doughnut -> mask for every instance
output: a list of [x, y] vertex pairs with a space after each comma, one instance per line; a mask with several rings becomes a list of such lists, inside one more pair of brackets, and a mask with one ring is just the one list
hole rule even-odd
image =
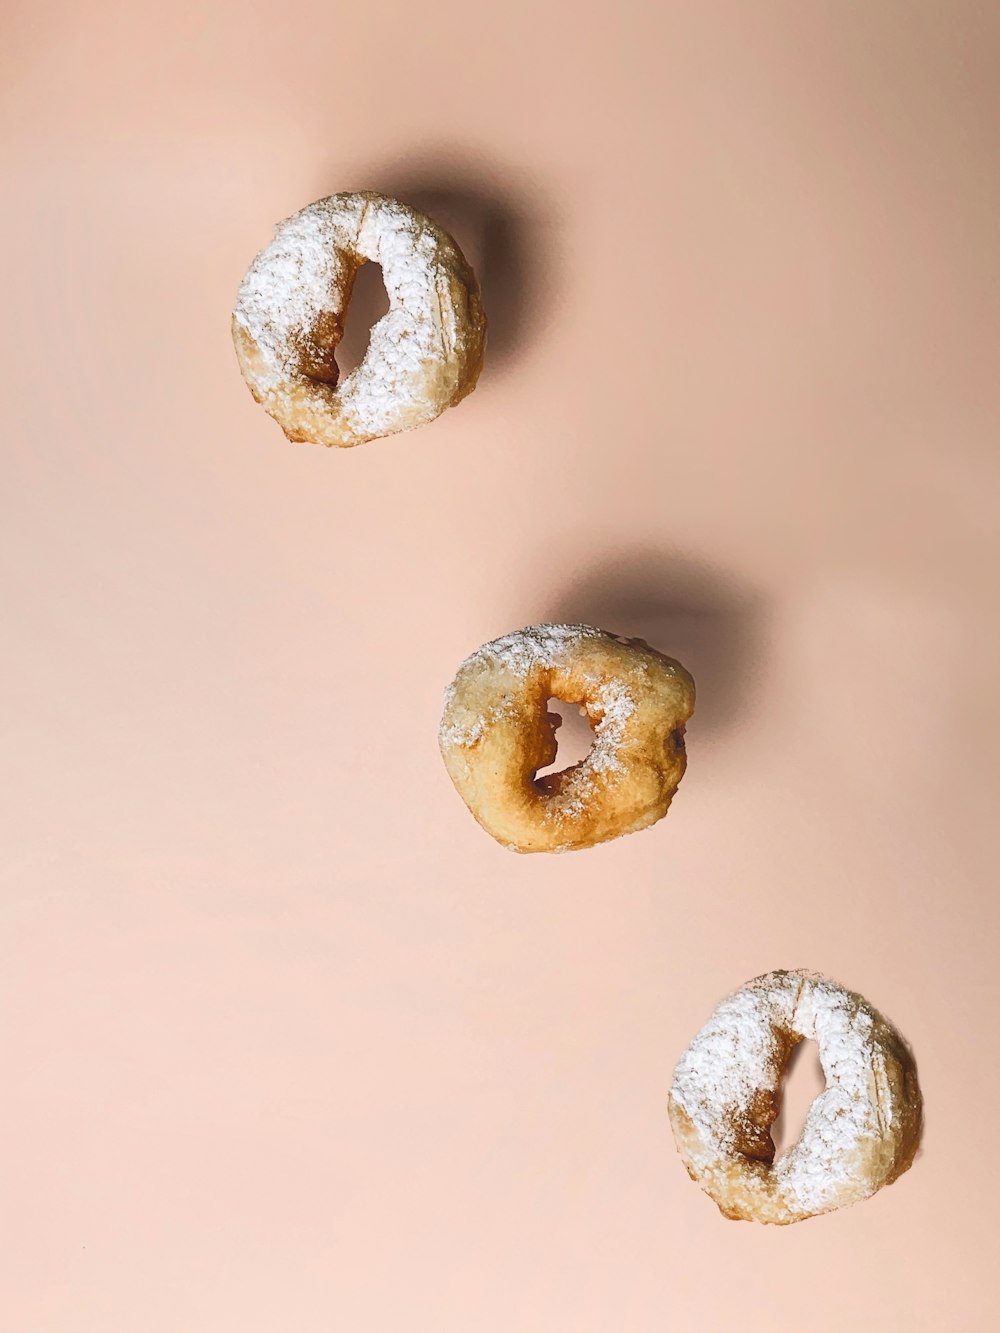
[[[390, 198], [371, 192], [337, 194], [313, 203], [277, 225], [272, 242], [255, 257], [241, 284], [232, 320], [232, 333], [240, 368], [254, 398], [279, 424], [289, 440], [347, 448], [429, 422], [474, 390], [482, 365], [487, 327], [476, 279], [455, 241], [428, 217]], [[368, 260], [380, 264], [390, 309], [372, 328], [365, 359], [340, 382], [335, 350], [342, 337], [356, 272]]]
[[[463, 662], [447, 691], [438, 739], [449, 777], [480, 825], [505, 847], [518, 852], [558, 852], [581, 849], [648, 827], [665, 815], [686, 767], [684, 729], [694, 707], [694, 681], [681, 665], [638, 640], [625, 639], [585, 625], [537, 625], [507, 635], [479, 648]], [[590, 751], [580, 764], [539, 778], [537, 772], [554, 762], [557, 746], [555, 733], [562, 719], [546, 710], [550, 699], [581, 707], [595, 735]]]
[[[862, 997], [825, 978], [805, 971], [775, 971], [750, 981], [721, 1002], [677, 1064], [669, 1098], [669, 1116], [676, 1143], [688, 1171], [728, 1218], [783, 1225], [797, 1222], [866, 1199], [906, 1171], [912, 1163], [922, 1132], [922, 1103], [913, 1056], [895, 1028]], [[776, 1161], [770, 1130], [780, 1110], [782, 1080], [791, 1050], [803, 1038], [816, 1039], [827, 1088], [811, 1104], [800, 1139]]]

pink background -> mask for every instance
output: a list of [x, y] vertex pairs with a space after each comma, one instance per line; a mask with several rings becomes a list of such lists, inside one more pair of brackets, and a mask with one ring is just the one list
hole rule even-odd
[[[3, 841], [0, 911], [0, 1328], [6, 1333], [400, 1333], [514, 1333], [994, 1328], [997, 1167], [997, 685], [998, 7], [978, 3], [506, 3], [22, 3], [7, 4], [2, 50], [4, 208]], [[241, 383], [227, 328], [238, 280], [275, 222], [319, 195], [379, 187], [432, 206], [481, 271], [494, 340], [476, 395], [428, 428], [341, 454], [287, 444]], [[683, 1172], [665, 1116], [672, 1064], [721, 996], [752, 975], [777, 966], [817, 968], [867, 994], [912, 1041], [928, 1105], [924, 1150], [908, 1176], [864, 1205], [781, 1231], [726, 1222]], [[435, 745], [441, 693], [462, 656], [486, 639], [533, 621], [560, 617], [643, 635], [691, 668], [701, 689], [686, 777], [668, 819], [650, 832], [565, 858], [511, 856], [479, 830], [449, 785]]]

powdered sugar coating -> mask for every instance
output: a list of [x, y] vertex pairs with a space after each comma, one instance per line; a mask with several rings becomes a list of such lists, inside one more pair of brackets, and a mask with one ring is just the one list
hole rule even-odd
[[[483, 645], [463, 662], [447, 691], [438, 739], [448, 771], [478, 819], [505, 845], [518, 850], [569, 851], [648, 826], [664, 814], [685, 767], [683, 729], [694, 703], [693, 682], [681, 666], [638, 641], [629, 641], [587, 625], [550, 624], [531, 626]], [[547, 709], [549, 699], [580, 705], [593, 730], [593, 743], [586, 758], [566, 769], [538, 776], [553, 760], [556, 748], [552, 718]]]
[[[908, 1165], [919, 1129], [920, 1103], [912, 1063], [899, 1036], [863, 998], [824, 978], [800, 971], [770, 973], [747, 984], [722, 1002], [677, 1064], [671, 1091], [671, 1121], [690, 1170], [725, 1211], [724, 1200], [736, 1210], [732, 1214], [776, 1222], [796, 1221], [869, 1196]], [[799, 1141], [773, 1165], [769, 1130], [780, 1104], [780, 1084], [790, 1048], [802, 1038], [816, 1039], [827, 1086], [811, 1105]]]
[[[274, 239], [253, 261], [241, 285], [233, 317], [234, 335], [244, 372], [258, 401], [290, 431], [285, 421], [294, 416], [301, 432], [291, 436], [325, 443], [354, 444], [427, 422], [472, 389], [481, 363], [485, 327], [475, 279], [453, 240], [429, 219], [397, 201], [373, 193], [339, 194], [312, 204], [276, 226]], [[338, 384], [333, 351], [342, 334], [356, 269], [367, 260], [380, 264], [390, 309], [372, 328], [365, 360]], [[333, 417], [332, 438], [323, 438], [322, 422]]]
[[588, 625], [576, 624], [538, 624], [507, 634], [485, 644], [469, 655], [462, 664], [462, 669], [482, 665], [503, 668], [524, 681], [535, 667], [555, 668], [564, 661], [567, 653], [574, 649], [581, 641], [602, 639], [608, 637], [605, 632]]
[[[601, 680], [594, 672], [583, 674], [591, 702], [587, 712], [592, 721], [594, 740], [589, 754], [571, 770], [562, 790], [556, 793], [546, 808], [547, 818], [577, 814], [594, 787], [594, 774], [612, 775], [623, 771], [618, 752], [627, 719], [634, 713], [636, 705], [623, 680]], [[587, 625], [548, 624], [529, 627], [485, 644], [468, 657], [460, 669], [474, 668], [499, 669], [526, 683], [534, 670], [552, 671], [566, 665], [569, 653], [575, 652], [581, 643], [611, 637]], [[456, 686], [455, 681], [446, 689], [444, 714], [439, 735], [441, 747], [475, 745], [486, 727], [505, 714], [503, 702], [464, 725], [447, 722]]]

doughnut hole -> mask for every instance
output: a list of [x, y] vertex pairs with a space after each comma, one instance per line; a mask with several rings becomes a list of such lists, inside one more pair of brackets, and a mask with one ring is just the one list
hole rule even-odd
[[776, 1161], [792, 1148], [801, 1135], [810, 1106], [815, 1099], [827, 1087], [819, 1056], [819, 1045], [814, 1039], [801, 1039], [791, 1050], [782, 1080], [780, 1111], [771, 1129]]
[[341, 377], [345, 377], [360, 365], [368, 350], [371, 328], [391, 309], [380, 266], [375, 262], [364, 262], [357, 271], [347, 309], [344, 316], [344, 331], [336, 355]]
[[586, 712], [580, 704], [568, 702], [552, 697], [548, 702], [548, 717], [556, 736], [557, 753], [552, 763], [538, 770], [535, 775], [536, 779], [564, 771], [583, 761], [590, 752], [594, 738], [593, 729]]

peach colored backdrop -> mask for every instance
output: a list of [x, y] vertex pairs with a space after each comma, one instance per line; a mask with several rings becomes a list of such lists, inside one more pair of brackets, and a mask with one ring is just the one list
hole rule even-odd
[[[0, 1107], [0, 1328], [5, 1333], [660, 1333], [994, 1328], [997, 1048], [997, 685], [998, 7], [973, 3], [506, 3], [21, 3], [7, 4], [3, 39], [4, 303], [2, 1046]], [[240, 382], [227, 327], [238, 280], [275, 221], [323, 193], [378, 186], [431, 206], [480, 268], [494, 332], [487, 373], [474, 397], [430, 427], [343, 454], [287, 444]], [[865, 1205], [782, 1231], [726, 1222], [683, 1172], [664, 1113], [673, 1062], [723, 993], [775, 966], [812, 966], [865, 992], [913, 1042], [927, 1101], [926, 1145], [909, 1175]], [[582, 855], [517, 858], [490, 842], [450, 788], [435, 746], [441, 691], [461, 657], [488, 637], [549, 618], [580, 618], [647, 638], [691, 667], [701, 690], [686, 778], [666, 823]]]

